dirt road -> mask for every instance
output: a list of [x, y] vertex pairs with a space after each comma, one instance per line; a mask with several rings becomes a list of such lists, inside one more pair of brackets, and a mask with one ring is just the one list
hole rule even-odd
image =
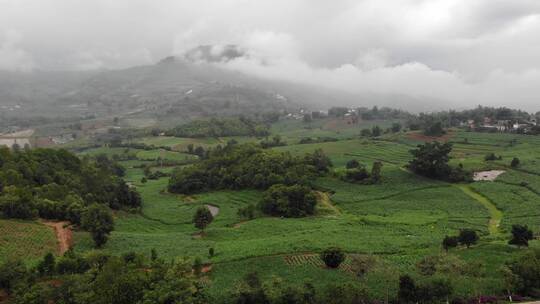
[[50, 222], [46, 221], [48, 222], [43, 222], [43, 224], [54, 229], [57, 238], [58, 248], [59, 254], [62, 255], [71, 248], [72, 240], [72, 232], [69, 227], [70, 223], [68, 222]]

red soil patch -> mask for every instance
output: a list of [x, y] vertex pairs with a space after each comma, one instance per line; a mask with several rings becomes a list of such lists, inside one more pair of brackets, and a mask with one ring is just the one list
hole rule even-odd
[[72, 231], [69, 227], [70, 223], [65, 221], [63, 222], [43, 222], [43, 224], [54, 229], [57, 238], [58, 248], [59, 254], [62, 255], [69, 250], [72, 244]]
[[201, 273], [207, 273], [211, 271], [212, 269], [212, 265], [210, 264], [206, 264], [208, 265], [204, 265], [201, 270]]
[[439, 137], [429, 136], [416, 132], [412, 132], [414, 133], [409, 133], [406, 135], [408, 139], [415, 140], [413, 141], [433, 142], [433, 141], [446, 142], [454, 136], [453, 132], [448, 132], [448, 133], [444, 135]]

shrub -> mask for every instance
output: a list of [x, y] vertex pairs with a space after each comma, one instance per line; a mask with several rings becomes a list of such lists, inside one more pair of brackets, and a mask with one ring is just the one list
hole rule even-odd
[[345, 255], [341, 249], [337, 247], [332, 247], [325, 249], [320, 255], [321, 260], [323, 260], [323, 261], [327, 267], [332, 268], [338, 268], [340, 265], [345, 259]]
[[528, 242], [533, 239], [533, 234], [532, 230], [529, 229], [527, 225], [522, 225], [516, 224], [512, 226], [512, 237], [510, 241], [509, 240], [509, 244], [513, 245], [517, 245], [519, 247], [524, 246], [528, 247]]
[[476, 231], [475, 231], [471, 229], [462, 229], [459, 234], [458, 239], [460, 244], [464, 245], [468, 248], [472, 245], [476, 244], [479, 239], [478, 235], [477, 235]]
[[450, 248], [456, 248], [459, 242], [458, 237], [454, 236], [445, 236], [445, 238], [443, 240], [442, 245], [445, 251], [448, 251], [449, 249]]
[[511, 167], [514, 168], [518, 167], [520, 165], [520, 161], [519, 158], [514, 157], [511, 162]]

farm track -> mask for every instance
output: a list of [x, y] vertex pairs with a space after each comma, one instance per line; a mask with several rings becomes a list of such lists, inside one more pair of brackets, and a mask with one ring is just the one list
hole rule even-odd
[[57, 240], [59, 254], [62, 255], [70, 249], [72, 241], [72, 233], [71, 229], [67, 228], [70, 222], [49, 222], [47, 221], [42, 223], [45, 225], [54, 229]]
[[460, 189], [467, 195], [481, 204], [488, 210], [490, 217], [488, 224], [488, 230], [491, 235], [496, 235], [500, 234], [500, 225], [503, 215], [503, 213], [497, 208], [493, 202], [492, 202], [486, 197], [480, 193], [473, 190], [470, 186], [464, 185], [455, 185], [455, 187]]

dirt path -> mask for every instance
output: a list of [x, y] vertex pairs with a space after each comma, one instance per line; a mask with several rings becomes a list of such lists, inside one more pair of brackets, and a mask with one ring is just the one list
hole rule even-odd
[[43, 224], [54, 229], [57, 238], [58, 248], [59, 254], [62, 255], [71, 248], [72, 240], [72, 232], [69, 228], [70, 222], [43, 222]]
[[488, 228], [490, 235], [496, 235], [501, 233], [499, 228], [503, 215], [503, 214], [488, 198], [477, 192], [473, 190], [470, 186], [466, 185], [454, 185], [461, 190], [467, 195], [475, 200], [484, 206], [488, 210], [490, 217], [489, 223], [488, 224]]

